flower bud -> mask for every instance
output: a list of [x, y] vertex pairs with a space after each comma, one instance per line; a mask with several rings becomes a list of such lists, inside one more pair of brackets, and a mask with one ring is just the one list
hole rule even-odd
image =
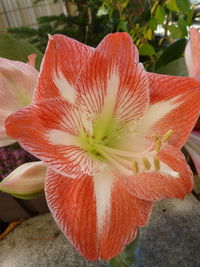
[[42, 194], [44, 190], [44, 183], [46, 172], [47, 167], [40, 161], [36, 162], [25, 163], [17, 168], [4, 179], [0, 184], [0, 191], [2, 191], [12, 195], [13, 196], [24, 199], [31, 199], [36, 197]]

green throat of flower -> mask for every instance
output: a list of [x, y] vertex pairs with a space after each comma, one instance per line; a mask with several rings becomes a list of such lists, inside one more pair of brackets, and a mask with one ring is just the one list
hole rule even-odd
[[119, 123], [116, 122], [116, 120], [111, 120], [107, 122], [108, 123], [102, 121], [101, 116], [94, 124], [94, 125], [90, 134], [85, 132], [81, 134], [81, 142], [82, 146], [81, 147], [92, 157], [101, 161], [105, 161], [105, 155], [104, 157], [105, 151], [110, 147], [111, 149], [111, 141], [113, 146], [113, 140], [115, 140], [119, 134]]

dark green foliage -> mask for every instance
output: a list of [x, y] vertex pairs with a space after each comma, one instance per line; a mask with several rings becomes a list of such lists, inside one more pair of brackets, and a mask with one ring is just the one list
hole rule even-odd
[[[128, 32], [132, 37], [134, 42], [139, 49], [141, 57], [140, 59], [148, 70], [156, 70], [181, 56], [182, 56], [186, 42], [181, 41], [181, 47], [178, 52], [173, 49], [173, 43], [178, 40], [187, 38], [188, 32], [188, 27], [199, 13], [195, 14], [193, 5], [187, 0], [182, 1], [176, 0], [146, 0], [142, 1], [138, 0], [64, 0], [69, 16], [64, 15], [40, 17], [38, 20], [38, 29], [33, 29], [25, 27], [8, 29], [8, 31], [17, 37], [22, 38], [33, 44], [44, 53], [48, 38], [47, 33], [51, 34], [60, 33], [76, 39], [91, 46], [96, 47], [105, 35], [111, 32], [122, 31]], [[70, 14], [69, 4], [75, 4], [77, 12]], [[159, 35], [158, 27], [162, 27], [162, 31]], [[44, 0], [34, 0], [37, 2]]]
[[186, 43], [187, 42], [186, 39], [181, 39], [175, 42], [171, 45], [166, 48], [166, 49], [161, 55], [155, 65], [155, 70], [157, 70], [162, 67], [166, 65], [170, 62], [175, 60], [179, 58], [183, 55], [185, 49]]
[[8, 34], [0, 34], [0, 57], [8, 58], [8, 59], [26, 62], [28, 62], [28, 56], [33, 53], [34, 53], [37, 55], [36, 60], [36, 66], [38, 70], [42, 59], [42, 54], [37, 48], [32, 45], [25, 42], [21, 40], [14, 39], [13, 37]]
[[126, 249], [117, 256], [109, 261], [108, 264], [109, 267], [140, 267], [141, 265], [141, 251], [139, 237], [139, 231], [136, 238], [136, 239], [126, 246]]
[[98, 9], [91, 9], [92, 15], [92, 20], [89, 24], [88, 13], [88, 7], [82, 6], [82, 12], [77, 16], [67, 16], [63, 14], [56, 16], [46, 16], [38, 18], [38, 29], [34, 29], [26, 27], [10, 28], [9, 27], [8, 32], [13, 34], [15, 37], [24, 39], [33, 44], [39, 49], [44, 52], [48, 39], [48, 34], [53, 34], [58, 33], [63, 34], [76, 39], [91, 46], [96, 46], [103, 38], [107, 34], [113, 30], [113, 25], [111, 22], [108, 14], [100, 16], [97, 16]]

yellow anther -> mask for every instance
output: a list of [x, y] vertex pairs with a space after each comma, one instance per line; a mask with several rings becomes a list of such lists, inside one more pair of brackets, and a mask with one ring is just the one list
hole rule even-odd
[[133, 169], [134, 172], [137, 173], [139, 172], [139, 167], [138, 162], [134, 160], [132, 165]]
[[154, 132], [151, 136], [151, 138], [152, 138], [155, 143], [159, 138]]
[[151, 165], [149, 161], [145, 156], [142, 160], [142, 162], [146, 170], [149, 170], [151, 167]]
[[160, 170], [160, 159], [158, 157], [154, 157], [153, 159], [155, 168], [156, 170]]
[[169, 130], [164, 134], [162, 138], [162, 142], [166, 143], [166, 141], [167, 143], [173, 134], [175, 132], [171, 129]]
[[162, 140], [158, 139], [157, 140], [155, 143], [155, 149], [158, 153], [160, 151], [161, 147], [161, 141]]

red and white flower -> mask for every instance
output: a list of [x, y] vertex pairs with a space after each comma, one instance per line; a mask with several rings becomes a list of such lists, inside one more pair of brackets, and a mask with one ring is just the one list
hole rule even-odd
[[194, 79], [147, 73], [138, 61], [138, 52], [129, 35], [125, 33], [117, 33], [109, 35], [94, 49], [61, 35], [51, 36], [44, 58], [38, 83], [34, 97], [34, 103], [18, 111], [9, 117], [6, 122], [7, 134], [13, 138], [18, 140], [25, 149], [43, 161], [48, 167], [45, 188], [47, 201], [54, 218], [63, 232], [71, 241], [78, 251], [90, 260], [101, 259], [110, 259], [122, 251], [126, 244], [135, 238], [139, 226], [146, 226], [151, 211], [152, 202], [164, 198], [184, 198], [185, 194], [189, 193], [193, 185], [192, 174], [180, 150], [188, 137], [198, 116], [200, 108], [200, 84]]

